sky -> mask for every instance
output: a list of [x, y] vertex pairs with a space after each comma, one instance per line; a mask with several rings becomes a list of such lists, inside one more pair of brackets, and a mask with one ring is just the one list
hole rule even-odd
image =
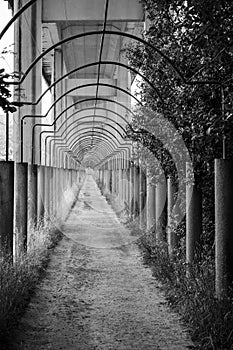
[[[6, 72], [9, 73], [13, 72], [13, 53], [2, 54], [2, 52], [6, 47], [8, 52], [9, 50], [13, 51], [14, 47], [13, 48], [14, 36], [13, 25], [5, 34], [1, 41], [0, 42], [0, 66], [1, 68], [5, 68]], [[0, 32], [12, 17], [12, 11], [8, 9], [8, 2], [3, 0], [0, 0]]]
[[[0, 42], [0, 68], [4, 68], [6, 72], [7, 73], [11, 73], [14, 71], [14, 67], [13, 63], [14, 59], [14, 53], [13, 55], [14, 47], [13, 45], [14, 41], [14, 26], [12, 25], [5, 34]], [[0, 0], [0, 32], [12, 17], [12, 12], [8, 7], [8, 2], [3, 0]], [[43, 99], [42, 112], [42, 114], [46, 113], [51, 103], [51, 96], [49, 92]], [[42, 91], [44, 91], [47, 87], [45, 81], [42, 81]], [[8, 53], [1, 53], [4, 51], [8, 51]], [[2, 111], [0, 111], [0, 114], [2, 114]]]

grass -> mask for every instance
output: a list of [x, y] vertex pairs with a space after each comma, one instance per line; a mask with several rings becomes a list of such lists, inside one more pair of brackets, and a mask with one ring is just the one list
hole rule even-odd
[[28, 252], [13, 264], [9, 261], [7, 259], [1, 262], [0, 269], [0, 342], [1, 348], [6, 345], [11, 332], [16, 325], [18, 320], [23, 313], [37, 284], [43, 275], [49, 260], [51, 250], [62, 237], [62, 234], [53, 227], [50, 221], [47, 221], [45, 225], [40, 225], [37, 229], [31, 230], [29, 238], [29, 247]]
[[187, 274], [187, 267], [185, 261], [184, 250], [177, 252], [173, 259], [168, 256], [166, 244], [155, 245], [151, 237], [152, 233], [141, 237], [140, 246], [143, 250], [145, 263], [150, 265], [152, 269], [154, 277], [161, 282], [162, 288], [171, 307], [175, 309], [181, 316], [190, 329], [191, 335], [197, 349], [206, 350], [233, 350], [233, 290], [227, 299], [220, 301], [215, 298], [215, 292], [214, 285], [215, 275], [214, 260], [207, 251], [201, 254], [197, 263], [189, 268]]
[[[188, 268], [186, 264], [184, 240], [182, 244], [183, 248], [177, 251], [171, 260], [168, 254], [168, 248], [166, 243], [157, 245], [155, 241], [155, 234], [152, 230], [143, 234], [135, 220], [130, 223], [125, 220], [127, 227], [131, 230], [132, 234], [141, 236], [137, 241], [143, 253], [144, 263], [150, 266], [153, 272], [153, 276], [159, 281], [162, 289], [171, 308], [179, 313], [190, 331], [191, 337], [198, 350], [233, 350], [233, 287], [231, 290], [228, 298], [220, 301], [215, 298], [215, 265], [214, 256], [209, 247], [203, 247], [198, 256], [198, 261]], [[118, 211], [110, 194], [105, 192], [101, 185], [99, 184], [101, 190], [115, 211]]]

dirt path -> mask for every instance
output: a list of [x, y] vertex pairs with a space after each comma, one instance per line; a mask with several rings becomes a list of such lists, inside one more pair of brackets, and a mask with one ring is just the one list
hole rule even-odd
[[100, 193], [92, 177], [88, 175], [80, 194], [80, 199], [71, 214], [64, 229], [65, 237], [56, 248], [45, 278], [39, 286], [19, 326], [15, 349], [46, 350], [90, 350], [95, 349], [104, 350], [131, 349], [148, 350], [146, 349], [179, 350], [188, 349], [192, 344], [181, 325], [178, 317], [170, 312], [156, 282], [153, 278], [150, 269], [144, 267], [140, 254], [135, 244], [126, 244], [134, 239], [130, 234], [120, 223], [114, 213]]

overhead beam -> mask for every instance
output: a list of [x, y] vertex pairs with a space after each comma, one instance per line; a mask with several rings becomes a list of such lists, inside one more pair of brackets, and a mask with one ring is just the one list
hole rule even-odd
[[[66, 7], [64, 0], [43, 0], [43, 22], [50, 22], [67, 21], [67, 19], [70, 21], [103, 21], [103, 15], [105, 0], [84, 0], [72, 0], [66, 1]], [[109, 2], [108, 17], [108, 21], [131, 21], [135, 22], [144, 20], [144, 17], [142, 5], [139, 2], [139, 0], [113, 0]]]

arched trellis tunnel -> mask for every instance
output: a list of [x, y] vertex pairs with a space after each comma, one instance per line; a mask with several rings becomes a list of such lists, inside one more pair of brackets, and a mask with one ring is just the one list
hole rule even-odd
[[[138, 217], [140, 226], [149, 228], [157, 222], [161, 213], [157, 207], [163, 207], [165, 195], [168, 200], [167, 212], [168, 224], [175, 203], [174, 186], [170, 179], [165, 183], [154, 185], [150, 182], [149, 175], [140, 166], [140, 159], [130, 162], [134, 145], [128, 140], [124, 140], [124, 131], [133, 114], [131, 98], [135, 98], [130, 91], [131, 82], [136, 74], [147, 83], [151, 90], [156, 93], [163, 106], [163, 97], [158, 86], [154, 86], [145, 76], [128, 65], [127, 59], [121, 56], [121, 49], [131, 40], [142, 44], [155, 51], [179, 77], [182, 84], [194, 85], [199, 84], [216, 84], [221, 89], [221, 82], [209, 80], [201, 81], [186, 78], [169, 57], [141, 37], [123, 30], [123, 22], [132, 21], [131, 14], [127, 13], [118, 31], [106, 29], [115, 20], [108, 19], [108, 7], [109, 1], [105, 1], [102, 30], [87, 30], [84, 23], [84, 32], [80, 33], [76, 23], [72, 23], [73, 35], [69, 35], [65, 27], [60, 23], [60, 31], [50, 27], [50, 35], [55, 41], [44, 40], [44, 47], [41, 46], [41, 30], [43, 33], [43, 23], [55, 23], [52, 12], [45, 22], [43, 12], [46, 7], [46, 2], [36, 0], [22, 2], [22, 6], [2, 32], [0, 40], [10, 26], [15, 23], [16, 31], [24, 33], [20, 41], [16, 34], [16, 69], [20, 70], [19, 79], [11, 83], [16, 87], [14, 102], [18, 107], [15, 137], [22, 142], [15, 151], [15, 163], [7, 162], [1, 170], [4, 181], [10, 185], [2, 190], [7, 203], [13, 204], [13, 187], [16, 194], [16, 228], [22, 232], [21, 243], [17, 248], [17, 254], [21, 254], [27, 247], [27, 233], [28, 227], [26, 219], [29, 212], [29, 221], [35, 223], [38, 217], [43, 217], [45, 213], [57, 215], [70, 209], [57, 204], [64, 202], [62, 195], [67, 187], [77, 189], [81, 184], [85, 174], [85, 168], [91, 165], [94, 170], [100, 184], [107, 192], [118, 193], [120, 200], [128, 205], [132, 217]], [[221, 297], [225, 288], [224, 271], [232, 271], [229, 263], [223, 263], [223, 255], [231, 255], [227, 249], [221, 250], [229, 238], [227, 233], [230, 223], [224, 219], [226, 209], [219, 204], [223, 193], [230, 192], [229, 176], [232, 172], [232, 165], [223, 159], [216, 162], [216, 243], [222, 253], [217, 252], [216, 292]], [[186, 216], [187, 263], [192, 263], [201, 230], [195, 220], [200, 208], [200, 199], [195, 187], [186, 186], [188, 202]], [[1, 208], [1, 218], [6, 219], [8, 224], [2, 227], [5, 236], [0, 232], [1, 240], [6, 248], [6, 254], [13, 252], [13, 206], [9, 208]], [[41, 114], [41, 103], [48, 92], [52, 92], [53, 100], [45, 114]], [[167, 233], [169, 249], [171, 256], [178, 243], [178, 239], [168, 229]], [[30, 30], [19, 19], [29, 10], [33, 19]], [[83, 57], [80, 61], [71, 46], [81, 46], [85, 44]], [[41, 91], [41, 70], [49, 85], [45, 92]], [[48, 156], [49, 161], [41, 165], [43, 151]], [[143, 22], [142, 17], [134, 13], [134, 22]], [[24, 43], [29, 44], [29, 53], [22, 50]], [[91, 48], [93, 37], [96, 42], [95, 50]], [[35, 131], [37, 127], [39, 137], [36, 144]], [[23, 90], [26, 98], [16, 94]], [[58, 157], [59, 161], [53, 163], [53, 157]], [[27, 202], [28, 194], [30, 198], [29, 209]], [[46, 138], [44, 144], [42, 140], [43, 133]], [[42, 2], [45, 8], [39, 11]], [[25, 191], [29, 183], [29, 192]], [[48, 118], [45, 123], [40, 120]], [[155, 198], [158, 204], [155, 208]], [[157, 240], [163, 239], [158, 235]], [[14, 171], [16, 180], [14, 185]]]

